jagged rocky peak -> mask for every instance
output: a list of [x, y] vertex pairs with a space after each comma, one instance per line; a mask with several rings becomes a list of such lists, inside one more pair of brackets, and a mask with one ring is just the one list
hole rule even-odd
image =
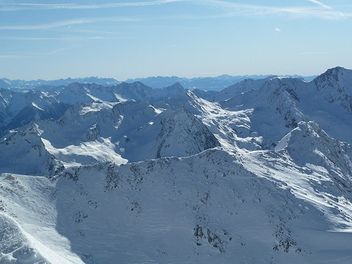
[[[228, 87], [221, 91], [215, 96], [214, 95], [213, 100], [221, 101], [228, 100], [236, 96], [239, 96], [248, 93], [252, 94], [262, 90], [266, 90], [273, 87], [277, 89], [279, 88], [282, 89], [294, 90], [294, 87], [296, 87], [303, 83], [303, 80], [300, 78], [291, 78], [283, 77], [271, 76], [266, 78], [260, 79], [246, 79], [233, 85]], [[212, 100], [212, 97], [208, 98]]]
[[296, 85], [304, 83], [298, 79], [289, 79], [273, 78], [271, 79], [266, 79], [261, 86], [238, 95], [226, 101], [220, 102], [221, 106], [226, 109], [235, 111], [252, 109], [251, 113], [248, 115], [251, 125], [250, 125], [252, 132], [256, 132], [259, 136], [263, 137], [263, 148], [270, 148], [276, 144], [282, 137], [292, 129], [296, 127], [298, 122], [304, 120], [304, 115], [298, 105], [300, 99], [296, 92]]
[[172, 89], [176, 89], [183, 90], [185, 89], [180, 82], [176, 82], [171, 85], [165, 87], [165, 88]]
[[39, 127], [37, 123], [33, 122], [22, 128], [14, 129], [9, 131], [9, 136], [4, 137], [3, 139], [4, 141], [8, 141], [12, 139], [10, 138], [21, 136], [21, 137], [25, 137], [26, 136], [36, 138], [34, 139], [40, 138], [40, 137], [43, 132]]
[[314, 81], [319, 83], [328, 82], [337, 82], [341, 81], [345, 78], [352, 78], [352, 70], [341, 67], [337, 67], [329, 69], [322, 74], [317, 77], [316, 77]]
[[337, 67], [327, 70], [326, 72], [319, 76], [314, 80], [314, 84], [316, 85], [316, 89], [320, 92], [324, 99], [330, 103], [337, 103], [341, 105], [345, 109], [350, 112], [352, 111], [352, 71], [341, 67]]
[[[270, 107], [274, 104], [280, 104], [284, 101], [299, 101], [299, 98], [297, 94], [297, 89], [305, 83], [300, 78], [282, 78], [274, 77], [261, 80], [250, 80], [249, 84], [243, 88], [239, 87], [239, 90], [234, 93], [234, 96], [225, 100], [222, 104], [231, 106], [232, 103], [239, 104], [243, 105], [243, 107], [254, 106], [263, 106]], [[239, 86], [241, 83], [236, 85]]]
[[183, 110], [175, 112], [170, 110], [171, 111], [166, 111], [160, 115], [161, 130], [159, 134], [159, 143], [157, 151], [157, 158], [168, 156], [182, 156], [195, 154], [207, 149], [216, 147], [220, 145], [218, 141], [205, 125], [197, 118], [187, 111]]
[[149, 89], [147, 90], [151, 89], [151, 88], [145, 85], [141, 82], [140, 81], [136, 81], [136, 82], [129, 83], [127, 82], [123, 82], [115, 86], [117, 87], [125, 89]]
[[[170, 109], [156, 112], [151, 116], [144, 115], [142, 116], [131, 116], [123, 120], [117, 133], [122, 136], [118, 139], [120, 149], [123, 149], [123, 157], [131, 161], [138, 161], [166, 157], [175, 156], [179, 157], [191, 155], [198, 153], [206, 149], [212, 148], [220, 145], [216, 138], [202, 122], [186, 110], [180, 109], [175, 110]], [[152, 107], [147, 107], [153, 110]]]
[[55, 157], [48, 152], [41, 138], [42, 131], [37, 124], [33, 123], [23, 128], [11, 131], [0, 140], [0, 172], [7, 172], [23, 174], [42, 175], [50, 176], [62, 170], [63, 168], [62, 164], [54, 158]]
[[171, 91], [178, 92], [182, 92], [186, 89], [178, 82], [177, 82], [172, 85], [165, 87], [164, 89], [168, 90], [170, 93]]
[[334, 89], [338, 92], [346, 92], [350, 95], [352, 95], [352, 70], [341, 67], [336, 67], [326, 71], [326, 72], [320, 75], [315, 79], [314, 78], [314, 82], [316, 85], [318, 90], [329, 89]]
[[138, 81], [136, 82], [130, 83], [124, 82], [117, 85], [113, 87], [114, 92], [115, 92], [124, 98], [131, 100], [138, 100], [136, 101], [145, 100], [149, 100], [152, 96], [153, 92], [153, 88], [149, 87]]
[[154, 89], [153, 92], [153, 97], [154, 99], [163, 100], [172, 100], [185, 97], [186, 93], [186, 90], [180, 83], [176, 82], [175, 84], [159, 89]]
[[330, 137], [316, 122], [311, 121], [307, 122], [301, 121], [298, 126], [285, 136], [278, 144], [275, 151], [287, 151], [294, 161], [301, 166], [305, 166], [308, 164], [313, 164], [325, 167], [332, 174], [340, 174], [341, 177], [352, 176], [352, 149], [350, 145], [342, 142]]
[[210, 94], [209, 99], [213, 101], [222, 101], [227, 100], [244, 93], [249, 92], [253, 90], [256, 90], [263, 86], [263, 85], [266, 81], [266, 79], [261, 79], [257, 80], [251, 79], [245, 79], [222, 90], [216, 94], [214, 95]]

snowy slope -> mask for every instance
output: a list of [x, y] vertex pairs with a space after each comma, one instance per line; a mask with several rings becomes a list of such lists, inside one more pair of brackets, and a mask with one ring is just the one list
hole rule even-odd
[[250, 117], [251, 123], [252, 131], [263, 137], [263, 148], [273, 148], [281, 138], [293, 128], [301, 121], [315, 121], [333, 137], [352, 143], [352, 123], [350, 105], [352, 101], [351, 97], [352, 91], [352, 71], [338, 67], [326, 72], [310, 82], [306, 82], [301, 79], [287, 78], [269, 78], [262, 80], [246, 80], [228, 88], [210, 97], [205, 95], [203, 98], [217, 102], [227, 110], [235, 111], [252, 109], [252, 113]]
[[5, 214], [0, 213], [0, 231], [1, 229], [0, 249], [1, 253], [0, 260], [1, 263], [15, 263], [16, 260], [18, 264], [19, 263], [46, 263], [44, 259], [40, 255], [33, 247], [25, 236], [17, 223], [11, 218]]
[[25, 176], [6, 174], [1, 175], [0, 189], [2, 209], [1, 216], [7, 216], [1, 218], [1, 224], [9, 227], [4, 231], [8, 234], [0, 238], [1, 244], [4, 248], [1, 252], [0, 263], [51, 263], [60, 264], [83, 263], [79, 257], [70, 251], [70, 242], [58, 232], [55, 227], [57, 212], [53, 203], [53, 199], [55, 199], [55, 183], [45, 177], [37, 176]]
[[[38, 243], [46, 244], [46, 248], [35, 248], [44, 258], [50, 261], [63, 259], [65, 255], [51, 256], [50, 251], [65, 253], [69, 240], [71, 253], [71, 263], [76, 263], [76, 256], [86, 263], [116, 263], [117, 258], [121, 263], [167, 262], [176, 263], [230, 263], [234, 258], [244, 263], [349, 263], [352, 257], [349, 244], [350, 238], [348, 233], [350, 226], [342, 225], [336, 226], [337, 219], [342, 221], [336, 212], [336, 219], [332, 218], [334, 209], [330, 203], [333, 199], [326, 194], [325, 199], [316, 196], [316, 201], [312, 196], [316, 193], [307, 185], [301, 184], [298, 190], [291, 191], [290, 188], [298, 187], [290, 183], [286, 184], [272, 176], [260, 177], [252, 173], [242, 165], [242, 159], [234, 158], [240, 154], [230, 154], [224, 151], [214, 149], [186, 158], [169, 158], [118, 166], [109, 164], [70, 170], [63, 173], [53, 182], [40, 177], [33, 181], [30, 176], [7, 176], [1, 183], [2, 194], [6, 188], [13, 191], [12, 196], [5, 196], [3, 200], [5, 211], [15, 216], [24, 232], [30, 232]], [[346, 200], [342, 212], [346, 218], [351, 216], [351, 204]], [[53, 219], [43, 218], [51, 210], [55, 210]], [[38, 198], [38, 187], [46, 190]], [[308, 199], [302, 199], [298, 191], [306, 194]], [[324, 173], [317, 173], [311, 177], [317, 178]], [[301, 171], [301, 178], [310, 177]], [[52, 234], [50, 241], [44, 234]], [[34, 206], [42, 209], [32, 212]], [[26, 200], [22, 201], [25, 192]], [[340, 190], [335, 194], [343, 194]], [[277, 177], [281, 171], [276, 171]]]
[[259, 81], [255, 82], [253, 89], [250, 89], [224, 101], [220, 101], [220, 103], [225, 109], [234, 110], [241, 110], [252, 109], [250, 119], [252, 132], [258, 133], [259, 135], [263, 137], [263, 148], [270, 148], [276, 144], [279, 139], [296, 126], [299, 121], [304, 120], [304, 115], [297, 106], [299, 100], [292, 91], [297, 84], [304, 83], [299, 79], [282, 79], [276, 78], [265, 80], [262, 85], [258, 89], [257, 85]]
[[[38, 125], [43, 132], [42, 137], [45, 141], [48, 149], [55, 157], [67, 164], [87, 164], [87, 155], [89, 160], [95, 155], [89, 155], [89, 149], [95, 149], [101, 152], [93, 160], [97, 162], [101, 158], [100, 162], [118, 160], [119, 156], [130, 161], [135, 161], [168, 156], [185, 156], [195, 154], [206, 149], [220, 146], [215, 137], [202, 122], [189, 111], [196, 111], [191, 104], [192, 99], [185, 93], [184, 89], [178, 86], [173, 86], [161, 91], [160, 96], [155, 97], [152, 101], [169, 109], [153, 106], [147, 102], [135, 101], [114, 102], [102, 101], [70, 107], [59, 120], [46, 120], [38, 122]], [[189, 105], [188, 110], [184, 109], [185, 104]], [[103, 152], [111, 154], [104, 156]]]

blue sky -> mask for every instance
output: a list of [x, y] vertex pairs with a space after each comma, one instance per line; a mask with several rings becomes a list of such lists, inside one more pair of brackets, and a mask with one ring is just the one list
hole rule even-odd
[[129, 78], [160, 75], [197, 76], [256, 74], [316, 74], [336, 65], [352, 68], [352, 0], [346, 0], [245, 0], [152, 0], [114, 1], [110, 0], [38, 1], [30, 0], [18, 1], [0, 0], [0, 76], [10, 78], [33, 79], [48, 79], [90, 76], [112, 77], [122, 80]]

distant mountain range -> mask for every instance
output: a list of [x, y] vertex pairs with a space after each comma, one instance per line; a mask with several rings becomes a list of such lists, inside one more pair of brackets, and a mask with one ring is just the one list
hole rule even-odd
[[[183, 78], [174, 76], [170, 77], [162, 77], [164, 76], [129, 79], [124, 82], [128, 83], [141, 82], [150, 87], [155, 88], [161, 88], [173, 85], [173, 84], [177, 83], [181, 84], [185, 88], [191, 90], [197, 89], [204, 90], [220, 90], [246, 79], [253, 79], [253, 80], [271, 77], [275, 75], [246, 75], [240, 76], [220, 75], [222, 76], [209, 77]], [[94, 84], [109, 86], [115, 85], [122, 82], [112, 78], [86, 77], [88, 78], [72, 78], [53, 80], [32, 80], [28, 81], [20, 80], [0, 79], [0, 88], [13, 89], [36, 89], [46, 87], [48, 88], [68, 85], [73, 83]], [[302, 76], [283, 76], [288, 77], [302, 78], [308, 81], [312, 80], [315, 76], [300, 77]]]
[[92, 84], [105, 85], [109, 86], [110, 85], [114, 85], [119, 83], [118, 81], [112, 78], [87, 77], [88, 78], [72, 78], [53, 80], [31, 80], [27, 81], [23, 80], [12, 80], [4, 78], [0, 80], [0, 88], [11, 89], [18, 89], [31, 90], [46, 87], [55, 87], [68, 85], [73, 83]]
[[[127, 80], [127, 82], [132, 82], [139, 81], [150, 87], [155, 88], [160, 88], [169, 86], [175, 83], [179, 83], [185, 88], [191, 90], [197, 89], [202, 90], [209, 90], [219, 91], [227, 87], [242, 81], [246, 79], [251, 79], [255, 80], [258, 79], [262, 79], [270, 77], [274, 77], [276, 75], [242, 75], [238, 76], [224, 75], [220, 75], [222, 76], [210, 77], [182, 78], [180, 77], [161, 77], [163, 76], [140, 78]], [[283, 76], [286, 77], [302, 78], [308, 81], [312, 80], [315, 76], [304, 77], [293, 75], [295, 76]]]

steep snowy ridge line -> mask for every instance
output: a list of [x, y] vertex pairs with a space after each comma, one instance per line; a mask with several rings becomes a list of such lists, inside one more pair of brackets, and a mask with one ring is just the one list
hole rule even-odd
[[[1, 237], [3, 239], [9, 236], [13, 238], [3, 245], [6, 247], [2, 253], [8, 253], [7, 257], [0, 260], [5, 261], [8, 256], [13, 261], [21, 263], [82, 263], [77, 256], [69, 251], [69, 244], [66, 238], [62, 237], [55, 229], [56, 214], [52, 200], [52, 193], [55, 188], [55, 184], [46, 177], [22, 175], [4, 174], [1, 177], [0, 188], [2, 207], [2, 213], [6, 213], [15, 223], [14, 233], [5, 229], [9, 233]], [[14, 239], [17, 235], [19, 239]], [[15, 252], [10, 253], [15, 248]], [[41, 258], [45, 258], [45, 262], [41, 259]]]
[[[253, 222], [253, 213], [257, 216], [261, 214], [261, 221], [268, 221], [260, 235], [266, 234], [269, 244], [263, 243], [264, 256], [251, 258], [256, 263], [264, 263], [273, 257], [277, 263], [285, 259], [308, 261], [314, 251], [314, 244], [305, 243], [298, 226], [305, 226], [306, 218], [316, 221], [325, 218], [319, 212], [322, 208], [308, 199], [297, 200], [284, 188], [278, 188], [275, 182], [270, 183], [273, 179], [261, 180], [254, 174], [250, 173], [239, 163], [225, 151], [213, 149], [185, 158], [165, 158], [128, 164], [120, 166], [112, 165], [97, 165], [67, 170], [57, 179], [56, 202], [79, 203], [77, 206], [63, 207], [69, 209], [68, 215], [63, 218], [66, 223], [61, 226], [73, 228], [82, 233], [80, 237], [65, 232], [71, 241], [71, 246], [79, 248], [79, 252], [86, 251], [86, 242], [100, 241], [106, 232], [101, 230], [100, 236], [85, 226], [83, 229], [78, 227], [103, 221], [104, 214], [99, 209], [109, 210], [113, 204], [129, 221], [120, 222], [122, 230], [135, 228], [144, 222], [145, 227], [139, 230], [146, 235], [154, 229], [160, 240], [174, 229], [165, 229], [161, 227], [166, 224], [162, 218], [167, 216], [160, 213], [172, 204], [173, 208], [183, 208], [178, 200], [186, 202], [184, 209], [175, 211], [176, 215], [188, 211], [188, 224], [181, 229], [188, 228], [190, 243], [195, 243], [189, 249], [183, 248], [192, 256], [192, 250], [201, 251], [209, 247], [214, 249], [208, 258], [213, 260], [217, 259], [222, 263], [228, 263], [237, 250], [246, 251], [258, 246], [257, 235], [242, 227], [251, 223], [258, 229], [259, 222]], [[146, 248], [136, 241], [135, 261], [139, 261], [152, 253], [152, 260], [177, 257], [171, 251], [164, 257], [150, 248]], [[152, 190], [160, 195], [170, 197], [162, 203], [156, 201], [161, 199], [157, 196], [149, 197], [145, 196]], [[110, 262], [107, 256], [85, 256], [92, 260]], [[324, 220], [320, 232], [325, 233], [331, 223]], [[113, 239], [108, 243], [120, 242], [118, 228]], [[127, 261], [130, 257], [119, 250], [120, 258]], [[237, 227], [228, 224], [231, 218], [237, 223]], [[128, 198], [117, 203], [116, 196]], [[200, 175], [195, 168], [205, 168]], [[198, 261], [203, 259], [196, 255], [191, 258]], [[134, 239], [132, 237], [121, 234], [124, 239]], [[60, 200], [61, 193], [69, 199]], [[74, 196], [67, 196], [67, 192], [75, 192]], [[172, 244], [165, 243], [169, 251]], [[130, 208], [127, 212], [123, 209], [126, 205]], [[218, 234], [221, 230], [225, 230], [223, 235]], [[328, 203], [321, 201], [321, 204], [328, 205]], [[93, 178], [95, 183], [91, 185]], [[72, 218], [77, 220], [70, 222]], [[193, 240], [189, 235], [193, 234]], [[244, 260], [247, 256], [243, 255]]]

